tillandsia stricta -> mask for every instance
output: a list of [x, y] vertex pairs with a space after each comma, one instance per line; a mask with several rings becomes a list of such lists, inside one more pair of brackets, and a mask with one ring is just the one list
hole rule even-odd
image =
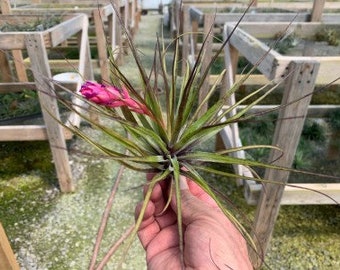
[[[209, 76], [209, 70], [228, 42], [228, 37], [224, 40], [206, 68], [202, 69], [202, 61], [205, 57], [206, 39], [204, 39], [193, 67], [188, 64], [182, 78], [178, 74], [179, 66], [184, 59], [180, 59], [179, 51], [181, 35], [177, 35], [169, 46], [165, 46], [164, 42], [158, 37], [155, 43], [155, 49], [153, 65], [149, 74], [145, 69], [129, 32], [124, 28], [125, 33], [130, 51], [133, 56], [141, 78], [140, 84], [137, 88], [122, 71], [112, 58], [111, 62], [112, 74], [112, 82], [85, 82], [80, 91], [78, 98], [83, 100], [87, 105], [86, 109], [121, 125], [126, 135], [107, 126], [100, 121], [94, 121], [82, 110], [65, 101], [64, 105], [77, 112], [85, 120], [91, 123], [93, 127], [99, 130], [124, 147], [126, 151], [120, 151], [101, 144], [77, 127], [69, 125], [67, 127], [99, 150], [106, 156], [119, 162], [132, 170], [153, 175], [152, 179], [148, 182], [142, 207], [128, 241], [128, 247], [136, 235], [144, 214], [154, 186], [162, 181], [168, 182], [176, 199], [178, 227], [181, 255], [183, 257], [183, 229], [181, 225], [181, 195], [180, 182], [181, 176], [191, 179], [201, 187], [206, 193], [212, 197], [223, 212], [234, 224], [248, 241], [252, 249], [256, 249], [256, 245], [253, 239], [239, 221], [229, 209], [225, 207], [221, 199], [214, 190], [202, 176], [202, 172], [220, 175], [235, 179], [246, 178], [235, 173], [230, 173], [223, 169], [225, 165], [242, 165], [248, 167], [276, 168], [282, 170], [289, 170], [280, 167], [251, 160], [237, 158], [229, 154], [239, 151], [259, 147], [281, 150], [274, 146], [259, 145], [238, 147], [217, 151], [201, 150], [200, 145], [217, 135], [225, 127], [249, 117], [246, 113], [255, 105], [265, 98], [277, 86], [262, 87], [227, 108], [224, 107], [228, 100], [244, 82], [256, 67], [222, 94], [220, 98], [203, 111], [211, 96], [216, 92], [217, 86], [225, 75], [225, 71], [221, 72], [210, 88], [207, 94], [201, 101], [198, 97], [200, 90]], [[230, 114], [236, 107], [251, 99], [258, 94], [257, 98], [235, 114]], [[265, 182], [271, 182], [255, 174], [247, 179]], [[167, 61], [169, 53], [171, 57], [171, 66], [169, 70]], [[160, 97], [159, 88], [163, 90], [164, 100]], [[216, 168], [215, 164], [223, 166]]]

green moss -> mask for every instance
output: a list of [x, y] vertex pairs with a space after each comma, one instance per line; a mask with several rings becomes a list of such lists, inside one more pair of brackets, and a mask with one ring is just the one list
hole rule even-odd
[[326, 139], [325, 129], [321, 125], [314, 121], [307, 119], [305, 122], [302, 132], [302, 137], [306, 139], [311, 140], [322, 142], [324, 142]]
[[[47, 189], [53, 188], [55, 182], [54, 167], [51, 161], [51, 154], [48, 142], [8, 142], [0, 144], [0, 219], [6, 229], [8, 236], [16, 235], [16, 238], [26, 237], [22, 233], [27, 228], [27, 224], [36, 220], [49, 209], [50, 205], [45, 199]], [[15, 248], [17, 243], [13, 242]]]
[[15, 93], [13, 92], [0, 95], [0, 120], [10, 119], [10, 118], [40, 113], [41, 110], [38, 98], [37, 92], [32, 90], [22, 90], [24, 91]]
[[[39, 173], [40, 172], [32, 173], [28, 174], [21, 174], [7, 180], [0, 179], [0, 219], [10, 239], [17, 239], [19, 238], [24, 239], [27, 237], [26, 233], [29, 224], [36, 222], [44, 213], [48, 212], [51, 206], [50, 202], [46, 201], [46, 189], [51, 188], [51, 187]], [[18, 248], [17, 243], [12, 241], [13, 247], [14, 249]]]
[[340, 131], [340, 109], [336, 110], [329, 114], [329, 122], [331, 127], [333, 131]]
[[318, 41], [326, 41], [329, 45], [334, 46], [338, 46], [339, 44], [339, 34], [337, 30], [336, 29], [332, 29], [324, 28], [315, 34], [315, 40]]
[[54, 166], [52, 162], [52, 157], [49, 145], [47, 141], [36, 141], [34, 142], [4, 142], [0, 143], [0, 177], [3, 179], [10, 178], [16, 175], [30, 171], [35, 171], [37, 170], [49, 177], [54, 171]]
[[34, 16], [37, 18], [32, 17], [32, 22], [19, 24], [17, 23], [9, 24], [11, 23], [4, 23], [4, 24], [0, 26], [0, 31], [5, 32], [12, 32], [33, 31], [42, 31], [50, 28], [58, 24], [62, 21], [60, 15], [46, 14], [43, 16]]

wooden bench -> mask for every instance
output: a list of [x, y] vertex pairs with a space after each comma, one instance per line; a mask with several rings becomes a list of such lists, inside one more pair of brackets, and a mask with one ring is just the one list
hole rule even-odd
[[[0, 141], [14, 141], [49, 140], [51, 150], [60, 186], [61, 191], [66, 192], [70, 192], [74, 190], [74, 185], [65, 140], [73, 138], [73, 134], [58, 123], [61, 119], [55, 94], [55, 85], [59, 83], [52, 80], [52, 76], [48, 58], [47, 50], [57, 46], [74, 35], [78, 35], [79, 45], [79, 67], [69, 67], [75, 70], [80, 75], [75, 89], [80, 90], [82, 80], [93, 80], [93, 72], [91, 64], [90, 51], [88, 39], [88, 17], [84, 14], [72, 14], [64, 16], [64, 21], [57, 25], [49, 29], [43, 31], [29, 32], [0, 32], [0, 50], [4, 52], [15, 50], [20, 51], [25, 50], [30, 58], [31, 66], [31, 70], [34, 78], [34, 82], [4, 82], [0, 83], [0, 94], [16, 91], [21, 91], [26, 88], [37, 91], [44, 121], [44, 125], [18, 125], [0, 126]], [[0, 25], [6, 22], [17, 23], [37, 19], [33, 16], [17, 15], [0, 15]], [[65, 122], [79, 127], [81, 121], [79, 115], [74, 112], [69, 115]], [[83, 104], [79, 99], [73, 98], [74, 110], [79, 110]], [[22, 64], [20, 59], [12, 59]]]
[[[97, 4], [81, 1], [76, 3], [64, 2], [59, 3], [48, 4], [46, 3], [37, 3], [8, 9], [9, 14], [13, 14], [26, 15], [30, 14], [39, 15], [45, 15], [47, 14], [56, 16], [67, 13], [82, 13], [87, 15], [89, 19], [89, 29], [94, 28], [94, 35], [89, 36], [89, 41], [92, 46], [97, 48], [98, 54], [97, 61], [91, 63], [100, 69], [101, 76], [103, 81], [110, 82], [110, 61], [115, 61], [119, 64], [123, 64], [123, 57], [124, 53], [123, 46], [124, 41], [121, 27], [114, 8], [111, 3], [103, 4]], [[135, 4], [136, 0], [123, 2], [116, 0], [113, 3], [118, 11], [120, 12], [120, 16], [132, 35], [136, 30], [134, 29], [136, 12]], [[68, 68], [64, 61], [62, 62], [58, 60], [50, 59], [52, 68]], [[68, 41], [63, 44], [67, 47], [72, 47], [74, 42], [77, 43], [77, 39], [72, 42]], [[19, 77], [20, 81], [27, 81], [27, 77]], [[69, 62], [75, 65], [78, 64], [77, 61], [69, 60]], [[29, 64], [30, 59], [26, 59], [26, 63]]]

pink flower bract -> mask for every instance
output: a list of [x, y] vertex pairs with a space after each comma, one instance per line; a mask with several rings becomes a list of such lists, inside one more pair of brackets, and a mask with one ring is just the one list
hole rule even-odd
[[128, 107], [132, 111], [137, 113], [150, 115], [149, 111], [145, 105], [138, 102], [129, 96], [128, 90], [123, 87], [122, 89], [112, 86], [101, 84], [94, 82], [87, 81], [81, 86], [80, 92], [85, 98], [94, 103], [105, 106], [113, 108], [124, 106]]

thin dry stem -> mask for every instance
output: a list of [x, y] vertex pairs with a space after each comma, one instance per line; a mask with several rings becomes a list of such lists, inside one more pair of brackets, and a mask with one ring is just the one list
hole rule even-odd
[[107, 225], [108, 220], [113, 204], [115, 196], [116, 193], [120, 182], [122, 177], [122, 173], [123, 173], [125, 167], [124, 166], [120, 166], [120, 168], [116, 176], [116, 180], [113, 186], [109, 197], [103, 214], [102, 217], [101, 223], [99, 228], [98, 231], [94, 248], [92, 256], [90, 263], [89, 270], [91, 270], [95, 269], [95, 266], [100, 248], [101, 241], [102, 241], [105, 229]]
[[103, 269], [109, 261], [112, 256], [119, 247], [124, 241], [126, 239], [129, 237], [135, 228], [135, 224], [131, 225], [117, 241], [113, 244], [108, 252], [104, 257], [95, 270], [99, 270]]

